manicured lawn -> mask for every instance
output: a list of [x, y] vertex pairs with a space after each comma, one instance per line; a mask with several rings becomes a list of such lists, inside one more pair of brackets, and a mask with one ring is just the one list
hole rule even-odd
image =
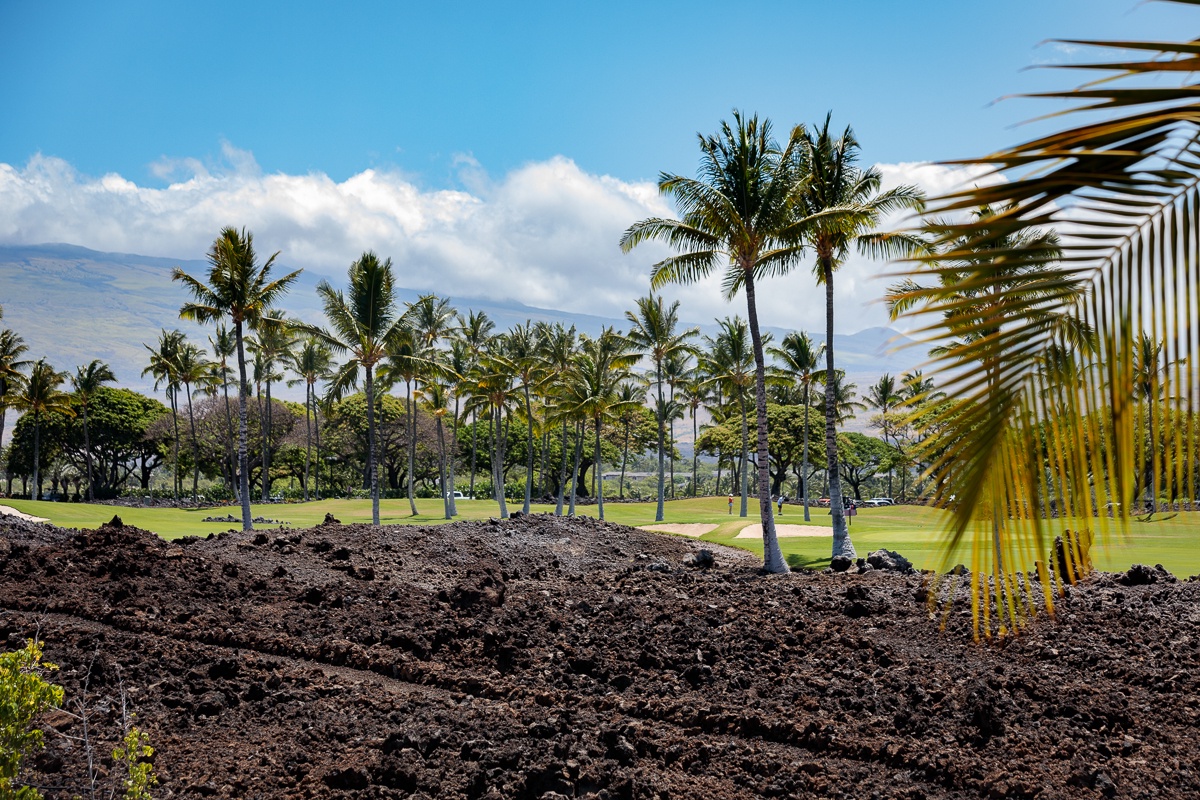
[[[1161, 564], [1180, 577], [1200, 574], [1200, 512], [1187, 512], [1149, 522], [1131, 521], [1127, 538], [1116, 534], [1093, 552], [1099, 568], [1123, 572], [1131, 563]], [[852, 522], [851, 537], [860, 556], [879, 548], [900, 551], [921, 568], [941, 567], [944, 555], [939, 533], [948, 518], [947, 512], [917, 505], [862, 509]], [[0, 500], [23, 512], [47, 518], [59, 526], [80, 528], [95, 527], [119, 514], [127, 524], [154, 531], [168, 539], [186, 535], [204, 535], [238, 526], [203, 521], [204, 516], [240, 515], [236, 506], [200, 510], [148, 509], [17, 500]], [[740, 529], [758, 521], [756, 504], [752, 503], [747, 519], [729, 514], [725, 496], [667, 502], [665, 509], [666, 523], [698, 523], [718, 526], [700, 539], [762, 553], [761, 539], [736, 539]], [[344, 522], [370, 522], [370, 501], [336, 499], [309, 503], [253, 505], [253, 515], [286, 521], [296, 528], [316, 525], [328, 512]], [[384, 500], [380, 505], [384, 524], [444, 524], [440, 499], [417, 500], [418, 516], [410, 516], [407, 500]], [[832, 537], [781, 537], [782, 551], [813, 567], [823, 567], [829, 561]], [[609, 503], [605, 506], [607, 520], [633, 526], [654, 525], [655, 503]], [[789, 504], [777, 523], [831, 527], [828, 510], [812, 508], [810, 522], [804, 523], [802, 507]], [[496, 504], [488, 500], [458, 501], [459, 519], [485, 519], [497, 514]], [[598, 512], [595, 505], [580, 506], [579, 513], [592, 516]], [[553, 512], [553, 506], [534, 505], [537, 513]], [[956, 559], [969, 563], [967, 554], [957, 554]], [[510, 506], [510, 510], [520, 510], [520, 503]]]

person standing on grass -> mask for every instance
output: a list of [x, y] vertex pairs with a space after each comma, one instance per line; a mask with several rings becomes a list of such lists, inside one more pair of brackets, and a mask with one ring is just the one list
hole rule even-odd
[[778, 499], [778, 512], [780, 515], [783, 513], [784, 505], [786, 501], [787, 497], [781, 494]]
[[728, 500], [728, 514], [732, 515], [734, 500], [733, 496], [734, 495], [730, 494]]

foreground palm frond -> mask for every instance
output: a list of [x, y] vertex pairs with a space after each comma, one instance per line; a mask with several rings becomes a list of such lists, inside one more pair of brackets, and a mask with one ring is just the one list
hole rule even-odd
[[[1194, 83], [1171, 87], [1130, 85], [1148, 76], [1162, 84], [1194, 61], [1198, 43], [1076, 42], [1086, 46], [1127, 49], [1144, 58], [1082, 66], [1106, 78], [1073, 91], [1041, 95], [1083, 101], [1074, 111], [1118, 110], [1122, 116], [1073, 128], [973, 161], [1009, 178], [947, 196], [931, 205], [941, 221], [932, 224], [935, 255], [926, 256], [892, 292], [893, 309], [921, 320], [938, 384], [951, 399], [930, 423], [930, 473], [938, 503], [957, 510], [947, 541], [947, 560], [969, 551], [976, 636], [1018, 629], [1041, 606], [1053, 612], [1053, 592], [1091, 570], [1091, 547], [1111, 532], [1126, 532], [1132, 514], [1196, 504], [1200, 438], [1197, 380], [1200, 310], [1200, 104]], [[1050, 539], [1064, 535], [1056, 555]], [[1041, 234], [1053, 226], [1058, 240]]]

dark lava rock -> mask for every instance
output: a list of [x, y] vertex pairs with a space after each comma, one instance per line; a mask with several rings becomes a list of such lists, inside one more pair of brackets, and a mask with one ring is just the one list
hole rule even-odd
[[332, 513], [327, 512], [325, 515], [323, 521], [319, 524], [324, 525], [334, 525], [341, 524], [341, 521], [333, 516]]
[[830, 568], [836, 572], [845, 572], [850, 569], [854, 562], [850, 557], [844, 556], [836, 556], [831, 559]]
[[124, 524], [122, 520], [119, 515], [114, 515], [112, 519], [105, 525], [109, 527], [119, 528], [123, 528]]
[[715, 561], [715, 557], [712, 551], [708, 549], [701, 549], [688, 559], [685, 563], [693, 567], [704, 569], [708, 569], [714, 566]]
[[1176, 583], [1177, 579], [1160, 564], [1151, 567], [1141, 564], [1133, 564], [1129, 570], [1117, 579], [1119, 583], [1128, 586], [1150, 585], [1160, 583]]
[[913, 574], [915, 571], [912, 564], [907, 558], [896, 552], [884, 549], [880, 549], [870, 553], [867, 558], [867, 563], [876, 569], [905, 574]]

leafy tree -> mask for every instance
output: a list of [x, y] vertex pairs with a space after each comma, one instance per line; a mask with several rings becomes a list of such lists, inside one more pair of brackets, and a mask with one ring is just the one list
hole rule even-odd
[[857, 499], [862, 499], [861, 488], [866, 481], [882, 471], [890, 469], [895, 453], [885, 441], [856, 432], [844, 432], [839, 434], [839, 466], [841, 477], [851, 485]]
[[[720, 328], [717, 338], [704, 337], [709, 349], [701, 355], [700, 369], [706, 376], [706, 382], [718, 388], [721, 396], [736, 404], [741, 421], [740, 466], [740, 517], [746, 517], [748, 512], [748, 471], [746, 467], [749, 460], [747, 399], [755, 380], [755, 359], [748, 335], [748, 327], [745, 321], [737, 316], [717, 321]], [[763, 341], [769, 341], [768, 335]]]
[[181, 318], [194, 320], [201, 323], [218, 321], [227, 317], [232, 321], [239, 367], [239, 417], [238, 454], [240, 474], [240, 494], [244, 530], [252, 530], [252, 523], [248, 485], [247, 420], [246, 401], [249, 391], [246, 372], [244, 338], [245, 326], [254, 327], [265, 318], [265, 313], [288, 289], [300, 273], [299, 269], [272, 282], [269, 278], [278, 251], [260, 265], [254, 250], [252, 235], [244, 229], [239, 233], [235, 228], [227, 227], [222, 230], [209, 251], [208, 258], [210, 266], [207, 284], [177, 268], [172, 271], [172, 279], [183, 283], [194, 298], [194, 302], [184, 304], [180, 311]]
[[265, 423], [262, 427], [263, 474], [261, 498], [264, 503], [269, 502], [272, 483], [271, 472], [272, 443], [270, 437], [273, 427], [270, 417], [272, 412], [271, 391], [273, 383], [284, 379], [280, 368], [290, 362], [292, 351], [296, 343], [296, 330], [284, 318], [282, 311], [268, 307], [257, 326], [256, 336], [246, 342], [254, 356], [256, 380], [261, 380], [265, 387]]
[[629, 452], [630, 434], [631, 427], [640, 414], [645, 412], [644, 404], [646, 399], [646, 390], [644, 386], [633, 380], [626, 380], [617, 388], [617, 397], [620, 404], [620, 410], [617, 419], [622, 426], [623, 434], [621, 472], [619, 491], [619, 497], [624, 500], [624, 485]]
[[172, 420], [174, 431], [172, 447], [173, 457], [172, 461], [174, 500], [178, 504], [180, 488], [178, 412], [177, 396], [182, 384], [179, 378], [179, 358], [181, 349], [186, 346], [186, 337], [180, 330], [168, 331], [162, 328], [156, 347], [146, 344], [142, 344], [150, 354], [149, 364], [142, 372], [142, 376], [149, 374], [155, 378], [154, 388], [164, 387], [172, 413]]
[[659, 191], [674, 197], [682, 219], [648, 219], [635, 223], [622, 235], [621, 246], [626, 252], [642, 242], [654, 239], [665, 241], [678, 252], [653, 266], [652, 289], [672, 282], [693, 283], [726, 266], [723, 287], [727, 300], [744, 288], [754, 354], [760, 513], [763, 528], [765, 569], [772, 572], [787, 572], [776, 536], [768, 478], [766, 386], [763, 347], [757, 315], [756, 282], [785, 270], [799, 259], [802, 247], [793, 213], [799, 187], [796, 157], [801, 131], [795, 128], [782, 148], [772, 139], [770, 122], [753, 117], [745, 119], [735, 110], [733, 127], [723, 122], [717, 136], [698, 137], [702, 156], [699, 179], [665, 174], [660, 175]]
[[330, 386], [329, 395], [331, 399], [340, 399], [348, 389], [357, 385], [359, 368], [363, 370], [368, 424], [367, 468], [372, 498], [372, 522], [379, 526], [379, 489], [375, 427], [375, 367], [385, 356], [387, 347], [404, 327], [401, 316], [397, 312], [391, 259], [380, 260], [373, 252], [368, 251], [350, 265], [348, 296], [325, 281], [318, 284], [317, 293], [323, 300], [325, 314], [332, 330], [311, 329], [306, 332], [316, 336], [337, 352], [349, 353], [349, 359], [337, 372]]
[[[467, 317], [458, 316], [459, 328], [458, 338], [466, 349], [465, 369], [458, 374], [465, 376], [478, 366], [482, 354], [486, 348], [495, 327], [494, 322], [487, 317], [486, 313], [469, 311]], [[476, 472], [477, 446], [476, 433], [478, 426], [472, 425], [471, 453], [470, 460], [469, 495], [473, 498]], [[472, 420], [477, 423], [477, 410], [472, 410]]]

